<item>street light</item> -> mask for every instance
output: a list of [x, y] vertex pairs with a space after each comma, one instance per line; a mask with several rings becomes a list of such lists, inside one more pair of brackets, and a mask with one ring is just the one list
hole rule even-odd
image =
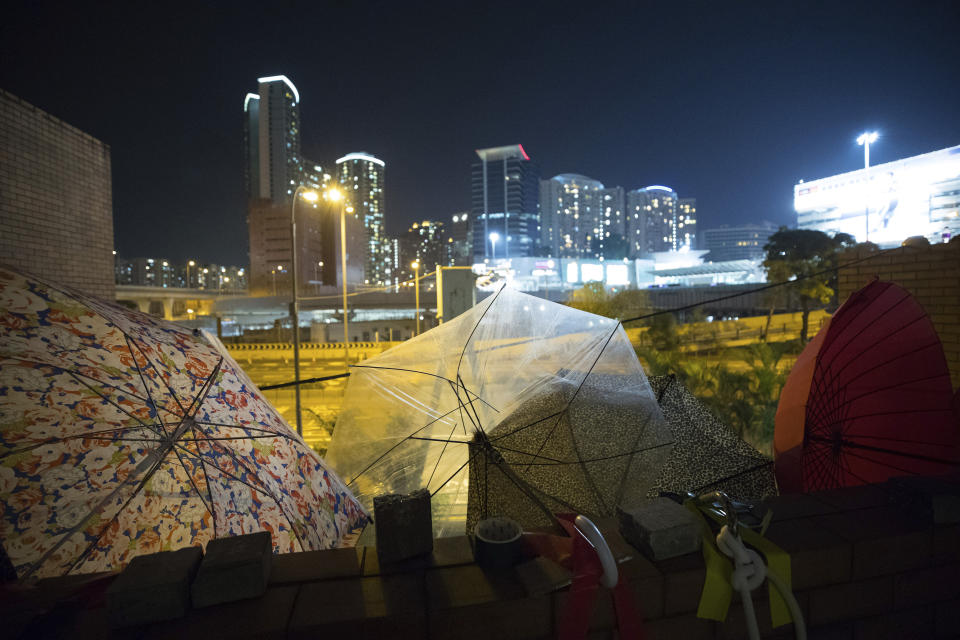
[[489, 239], [491, 243], [491, 257], [495, 262], [495, 246], [500, 237], [497, 232], [491, 232], [489, 235]]
[[343, 307], [344, 341], [344, 347], [345, 367], [348, 367], [349, 355], [348, 323], [347, 310], [347, 280], [346, 257], [346, 247], [345, 214], [353, 212], [353, 207], [347, 206], [346, 199], [343, 193], [339, 190], [335, 188], [331, 188], [324, 193], [324, 197], [331, 202], [340, 202], [340, 229], [341, 251], [341, 260]]
[[863, 132], [857, 139], [857, 144], [864, 147], [865, 181], [866, 207], [865, 205], [865, 242], [869, 240], [869, 193], [870, 187], [868, 182], [869, 178], [868, 172], [869, 166], [869, 150], [870, 144], [874, 143], [878, 138], [878, 132], [874, 131], [872, 132]]
[[416, 320], [416, 331], [415, 335], [419, 335], [420, 329], [420, 318], [419, 295], [419, 261], [416, 260], [411, 263], [411, 267], [414, 271], [415, 277], [415, 302], [416, 310], [415, 314]]
[[292, 293], [291, 314], [293, 326], [294, 358], [294, 376], [296, 423], [298, 435], [303, 436], [301, 409], [301, 400], [299, 384], [299, 348], [300, 338], [299, 331], [298, 302], [296, 221], [295, 217], [297, 200], [298, 196], [303, 192], [303, 198], [310, 202], [316, 202], [319, 196], [316, 192], [301, 185], [295, 190], [291, 207], [291, 275]]

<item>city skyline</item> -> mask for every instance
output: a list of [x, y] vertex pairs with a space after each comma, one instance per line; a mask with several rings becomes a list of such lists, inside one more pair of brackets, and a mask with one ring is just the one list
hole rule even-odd
[[[960, 45], [951, 34], [958, 17], [952, 4], [896, 5], [757, 5], [759, 12], [706, 5], [644, 7], [625, 5], [567, 12], [559, 4], [511, 6], [509, 22], [497, 3], [461, 9], [337, 4], [325, 8], [323, 24], [366, 24], [363, 34], [333, 28], [318, 42], [314, 21], [298, 19], [311, 7], [294, 3], [275, 10], [238, 4], [228, 12], [199, 6], [186, 13], [145, 11], [132, 5], [65, 6], [40, 3], [15, 5], [2, 23], [0, 86], [111, 145], [116, 246], [122, 255], [204, 256], [221, 263], [244, 263], [245, 230], [235, 224], [244, 204], [239, 105], [257, 77], [282, 74], [293, 80], [302, 95], [302, 153], [331, 171], [336, 157], [362, 148], [389, 164], [386, 231], [394, 236], [418, 219], [443, 219], [470, 207], [470, 169], [475, 150], [519, 140], [540, 165], [541, 177], [574, 172], [627, 188], [660, 183], [697, 198], [700, 229], [765, 221], [795, 225], [792, 185], [857, 169], [862, 163], [856, 135], [879, 128], [880, 138], [871, 151], [878, 164], [960, 144], [960, 125], [951, 111], [960, 98], [953, 61], [960, 57]], [[581, 92], [571, 101], [562, 74], [590, 86], [619, 87], [617, 91]], [[493, 40], [510, 46], [489, 48]]]

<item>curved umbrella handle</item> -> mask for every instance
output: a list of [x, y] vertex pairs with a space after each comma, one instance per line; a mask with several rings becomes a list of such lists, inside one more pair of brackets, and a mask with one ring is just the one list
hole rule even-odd
[[617, 585], [619, 579], [617, 566], [606, 540], [594, 523], [584, 515], [577, 515], [575, 519], [574, 524], [596, 551], [603, 569], [602, 583], [606, 588], [611, 589]]

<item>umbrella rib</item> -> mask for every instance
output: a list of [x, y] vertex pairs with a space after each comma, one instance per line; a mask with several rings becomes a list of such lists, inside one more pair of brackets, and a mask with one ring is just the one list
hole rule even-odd
[[[566, 406], [568, 412], [570, 407], [596, 366], [613, 337], [621, 326], [620, 322], [618, 321], [608, 336], [594, 361], [577, 387]], [[584, 476], [603, 508], [607, 510], [606, 504], [597, 484], [592, 475], [587, 468], [583, 465], [583, 472]], [[581, 467], [584, 463], [573, 429], [572, 421], [568, 420], [567, 426], [569, 428], [574, 451], [580, 461]]]
[[393, 445], [361, 471], [354, 476], [347, 484], [348, 486], [353, 484], [361, 476], [368, 471], [394, 450], [410, 439], [416, 434], [446, 417], [458, 410], [455, 408], [435, 418], [398, 442]]
[[[45, 445], [77, 439], [84, 439], [88, 438], [96, 440], [107, 440], [107, 438], [98, 438], [97, 435], [129, 430], [148, 428], [155, 425], [134, 425], [136, 426], [119, 427], [119, 428], [53, 438], [49, 438], [18, 449], [12, 450], [0, 455], [0, 461], [10, 456], [24, 453]], [[161, 440], [155, 440], [144, 438], [139, 441], [152, 442], [161, 442]], [[127, 441], [127, 439], [112, 439], [112, 441]]]
[[463, 412], [463, 404], [459, 394], [458, 387], [452, 381], [448, 381], [453, 392], [457, 400], [458, 405], [457, 410], [459, 412], [460, 420], [460, 424], [462, 428], [464, 435], [468, 435], [467, 434]]
[[[908, 453], [896, 450], [851, 442], [844, 439], [842, 442], [843, 446], [896, 456], [954, 466], [960, 466], [960, 461], [951, 460], [918, 454]], [[819, 442], [830, 443], [830, 440], [819, 438], [812, 438], [812, 440]]]
[[[866, 369], [859, 374], [858, 377], [871, 372], [890, 363], [902, 358], [915, 355], [919, 351], [929, 348], [941, 346], [939, 339], [935, 337], [935, 340], [926, 344], [915, 347], [911, 347], [906, 351]], [[885, 341], [890, 339], [898, 333], [923, 320], [924, 318], [920, 317], [877, 339], [871, 346], [883, 343]], [[851, 359], [835, 372], [833, 372], [835, 377], [839, 377], [840, 374], [849, 367], [857, 362], [856, 358]]]
[[[158, 377], [167, 389], [171, 396], [177, 404], [182, 412], [185, 414], [186, 410], [183, 406], [178, 396], [167, 382], [155, 364], [147, 355], [142, 348], [127, 336], [128, 345], [131, 345], [131, 356], [132, 354], [132, 346], [135, 345], [137, 349], [157, 374]], [[135, 364], [137, 360], [134, 358]]]
[[273, 500], [283, 516], [287, 521], [291, 531], [296, 538], [302, 549], [306, 549], [304, 543], [280, 500], [265, 486], [260, 478], [248, 468], [239, 461], [229, 450], [222, 448], [238, 465], [243, 466], [246, 471], [260, 483], [261, 487], [258, 487], [251, 483], [245, 481], [216, 464], [197, 454], [194, 454], [185, 448], [177, 446], [188, 453], [198, 457], [203, 465], [209, 465], [238, 482], [247, 486]]
[[[565, 409], [557, 415], [553, 426], [540, 444], [536, 453], [532, 455], [531, 459], [527, 462], [525, 471], [529, 471], [529, 466], [537, 459], [541, 458], [540, 454], [548, 441], [552, 437], [560, 423], [565, 413], [567, 413], [567, 409]], [[545, 455], [542, 459], [548, 459]]]
[[[458, 372], [457, 377], [457, 384], [463, 386], [469, 407], [468, 414], [472, 411], [476, 427], [482, 432], [484, 432], [483, 426], [472, 400], [470, 396], [470, 393]], [[459, 393], [458, 398], [459, 400]]]
[[169, 433], [159, 413], [159, 408], [156, 402], [153, 398], [149, 388], [145, 380], [141, 369], [131, 346], [129, 337], [124, 334], [131, 356], [148, 398], [149, 405], [153, 407], [162, 428], [165, 436], [169, 437]]
[[[615, 500], [616, 504], [621, 504], [623, 495], [626, 489], [626, 486], [630, 470], [633, 465], [633, 461], [629, 461], [625, 469], [615, 496]], [[646, 431], [650, 424], [651, 418], [649, 412], [642, 428], [638, 434], [634, 442], [634, 449], [638, 446], [643, 437], [646, 435]], [[723, 445], [718, 443], [718, 449]]]
[[[357, 365], [351, 365], [351, 368], [361, 368], [394, 371], [399, 371], [433, 377], [447, 381], [454, 385], [454, 381], [447, 377], [436, 374], [405, 368], [355, 364]], [[496, 408], [477, 394], [467, 390], [468, 396], [472, 393], [475, 397], [495, 411], [499, 411]]]
[[[294, 442], [298, 442], [293, 436], [277, 431], [272, 431], [249, 426], [225, 424], [226, 423], [215, 423], [195, 420], [196, 424], [200, 425], [218, 427], [223, 427], [243, 430], [248, 431], [256, 431], [265, 434], [263, 437], [268, 437], [273, 436], [286, 438]], [[261, 437], [259, 436], [249, 436], [252, 437]]]
[[569, 461], [565, 461], [542, 463], [529, 463], [529, 466], [541, 466], [568, 465], [583, 464], [597, 462], [624, 457], [672, 445], [673, 441], [636, 449], [631, 451], [588, 459], [581, 459]]
[[[857, 438], [909, 443], [914, 444], [934, 446], [947, 446], [951, 443], [937, 442], [921, 441], [913, 439], [897, 438], [881, 436], [877, 436], [864, 434], [856, 434], [844, 433], [843, 438]], [[865, 414], [866, 416], [875, 415], [890, 415], [898, 413], [912, 413], [915, 411], [906, 411], [902, 412], [896, 412], [872, 414]], [[950, 410], [938, 409], [931, 409], [929, 410], [921, 410], [925, 412], [937, 412], [950, 413]], [[852, 417], [851, 419], [866, 417], [862, 415]]]
[[[445, 442], [441, 451], [437, 458], [436, 463], [426, 484], [427, 487], [429, 487], [431, 482], [443, 456], [450, 441]], [[452, 437], [453, 433], [456, 429], [456, 423], [450, 433], [448, 437]]]
[[532, 427], [564, 413], [568, 409], [564, 408], [559, 411], [555, 412], [535, 421], [519, 427], [505, 434], [495, 434], [490, 438], [491, 442], [495, 442], [513, 435], [521, 431]]
[[[868, 322], [858, 331], [849, 337], [849, 338], [843, 345], [838, 347], [831, 355], [831, 362], [835, 360], [838, 355], [844, 351], [858, 338], [865, 332], [874, 326], [874, 322]], [[881, 317], [892, 311], [910, 298], [910, 294], [905, 292], [905, 295], [881, 312], [873, 314], [873, 317]], [[834, 340], [830, 344], [821, 346], [820, 354], [824, 354], [829, 350], [833, 350]], [[863, 309], [861, 313], [867, 309]]]
[[846, 454], [874, 464], [886, 467], [912, 475], [918, 475], [918, 471], [903, 468], [889, 463], [865, 456], [859, 455], [851, 451], [845, 451]]
[[[131, 494], [124, 503], [108, 521], [97, 536], [75, 560], [63, 575], [67, 575], [83, 562], [100, 541], [111, 525], [138, 494], [163, 463], [169, 452], [162, 454], [158, 459], [147, 471]], [[30, 567], [24, 578], [28, 577], [55, 551], [66, 542], [68, 538], [81, 530], [81, 525], [89, 520], [96, 511], [103, 508], [130, 480], [129, 479], [115, 489], [95, 507], [76, 525], [72, 529], [68, 530], [60, 540]]]
[[700, 492], [709, 487], [718, 485], [724, 483], [765, 467], [769, 467], [773, 465], [773, 461], [767, 460], [732, 474], [703, 485], [692, 490], [692, 492], [696, 493]]
[[147, 427], [149, 426], [137, 417], [121, 407], [112, 400], [79, 378], [77, 374], [72, 371], [63, 368], [62, 370], [92, 391], [99, 397], [112, 405], [126, 415], [135, 420], [143, 427]]
[[431, 497], [435, 496], [438, 492], [467, 466], [481, 451], [479, 448], [469, 455], [468, 460], [465, 462], [450, 476], [434, 491], [431, 493]]
[[494, 304], [500, 295], [506, 288], [506, 284], [504, 283], [491, 300], [490, 304], [484, 310], [477, 322], [474, 326], [465, 342], [458, 361], [458, 365], [456, 371], [458, 378], [460, 374], [460, 369], [466, 351], [476, 331], [479, 327], [487, 313]]

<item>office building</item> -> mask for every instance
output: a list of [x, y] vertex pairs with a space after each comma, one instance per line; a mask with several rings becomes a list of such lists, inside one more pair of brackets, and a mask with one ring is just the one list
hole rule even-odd
[[348, 204], [353, 207], [355, 215], [362, 224], [364, 235], [364, 272], [363, 283], [373, 285], [379, 285], [391, 282], [392, 267], [384, 221], [385, 217], [385, 162], [363, 151], [345, 155], [336, 161], [338, 181], [344, 191]]
[[697, 249], [697, 223], [696, 198], [679, 198], [677, 208], [677, 218], [676, 229], [674, 234], [675, 240], [674, 251], [685, 247], [688, 249]]
[[626, 193], [628, 254], [628, 258], [644, 258], [655, 252], [676, 250], [679, 248], [677, 235], [678, 197], [675, 191], [667, 186], [653, 185], [644, 188], [630, 191]]
[[602, 257], [602, 240], [609, 231], [604, 223], [603, 210], [603, 183], [579, 174], [561, 174], [540, 182], [540, 218], [541, 244], [546, 251], [539, 252], [547, 256], [579, 258]]
[[258, 93], [248, 93], [244, 100], [244, 151], [245, 159], [244, 180], [248, 201], [263, 199], [276, 203], [289, 202], [301, 179], [299, 93], [291, 81], [284, 75], [258, 78]]
[[602, 219], [606, 229], [603, 239], [603, 254], [606, 259], [621, 259], [626, 257], [628, 251], [626, 229], [626, 219], [627, 215], [625, 191], [623, 187], [616, 186], [602, 189], [600, 193], [602, 204]]
[[468, 211], [452, 214], [450, 222], [446, 224], [445, 256], [444, 264], [448, 266], [469, 266], [473, 265], [472, 242], [472, 220]]
[[446, 239], [443, 222], [426, 220], [412, 225], [400, 240], [400, 259], [402, 273], [409, 276], [413, 275], [410, 265], [414, 260], [419, 261], [421, 275], [433, 271], [438, 264], [443, 266], [446, 255]]
[[718, 228], [703, 230], [703, 249], [708, 251], [705, 259], [711, 262], [721, 262], [737, 260], [763, 260], [765, 256], [764, 246], [772, 234], [777, 231], [777, 226], [767, 223], [756, 225], [750, 225], [732, 226], [724, 225]]
[[109, 299], [114, 296], [113, 252], [114, 246], [111, 168], [111, 151], [108, 145], [11, 94], [0, 89], [0, 261], [55, 283], [75, 287], [88, 293]]
[[884, 248], [898, 246], [909, 236], [924, 236], [932, 243], [943, 242], [960, 232], [960, 145], [937, 151], [808, 182], [802, 181], [794, 186], [794, 201], [798, 228], [819, 230], [832, 235], [839, 232], [850, 234], [858, 241], [868, 240]]
[[472, 165], [471, 210], [474, 261], [495, 260], [535, 255], [540, 241], [538, 208], [539, 190], [538, 166], [528, 157], [521, 144], [476, 150], [477, 159]]

